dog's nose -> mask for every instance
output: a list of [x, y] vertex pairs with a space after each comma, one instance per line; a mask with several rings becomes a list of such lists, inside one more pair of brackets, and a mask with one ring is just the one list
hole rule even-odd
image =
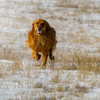
[[41, 30], [41, 27], [38, 27], [38, 30]]

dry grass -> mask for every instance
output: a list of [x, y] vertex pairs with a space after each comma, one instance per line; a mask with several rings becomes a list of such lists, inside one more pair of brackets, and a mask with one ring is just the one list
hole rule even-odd
[[84, 86], [82, 86], [76, 85], [77, 92], [86, 93], [88, 93], [90, 88], [88, 88]]
[[64, 92], [63, 86], [62, 85], [58, 85], [57, 90], [59, 92]]
[[67, 54], [61, 55], [63, 54], [56, 55], [61, 58], [58, 59], [57, 57], [58, 62], [59, 60], [62, 66], [62, 69], [69, 70], [77, 70], [90, 71], [94, 72], [98, 73], [96, 72], [100, 73], [100, 57], [94, 54], [90, 55], [87, 53], [79, 52], [76, 52]]
[[42, 84], [40, 83], [36, 83], [35, 86], [35, 88], [42, 88]]
[[86, 0], [80, 0], [82, 1], [78, 0], [75, 0], [73, 4], [73, 0], [62, 0], [64, 1], [59, 0], [59, 3], [55, 4], [56, 6], [61, 7], [75, 8], [81, 8], [81, 9], [85, 11], [83, 12], [87, 12], [88, 9], [97, 10], [99, 10], [99, 6], [98, 6], [95, 4], [93, 4], [95, 3], [90, 0], [84, 1]]
[[[98, 40], [97, 37], [94, 36], [93, 33], [91, 33], [90, 31], [87, 31], [83, 29], [81, 26], [80, 29], [76, 33], [74, 31], [72, 31], [73, 29], [70, 30], [67, 35], [68, 37], [67, 37], [68, 38], [66, 42], [70, 42], [71, 44], [76, 43], [76, 44], [79, 43], [81, 45], [81, 42], [82, 44], [86, 44], [86, 45], [94, 45], [96, 41], [96, 43], [99, 43], [100, 42], [99, 38], [100, 39], [100, 37], [98, 37]], [[89, 35], [91, 33], [91, 36]], [[88, 33], [89, 33], [89, 34]], [[91, 38], [90, 38], [91, 37]]]

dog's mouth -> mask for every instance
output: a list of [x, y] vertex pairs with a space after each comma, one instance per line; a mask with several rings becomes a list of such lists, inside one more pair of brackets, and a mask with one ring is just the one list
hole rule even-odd
[[40, 34], [44, 31], [42, 30], [37, 30], [37, 33]]

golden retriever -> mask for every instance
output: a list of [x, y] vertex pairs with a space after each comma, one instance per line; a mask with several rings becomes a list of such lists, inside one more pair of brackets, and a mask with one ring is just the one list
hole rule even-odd
[[50, 59], [53, 60], [54, 60], [53, 52], [56, 46], [57, 42], [56, 37], [56, 33], [53, 27], [50, 26], [48, 22], [42, 19], [37, 19], [33, 22], [32, 26], [33, 24], [33, 26], [31, 30], [30, 32], [29, 30], [28, 36], [28, 40], [26, 42], [28, 46], [32, 49], [33, 55], [32, 53], [33, 58], [36, 58], [34, 59], [39, 60], [41, 56], [39, 53], [39, 52], [43, 54], [43, 64], [41, 68], [43, 69], [43, 67], [44, 69], [46, 64], [48, 55]]

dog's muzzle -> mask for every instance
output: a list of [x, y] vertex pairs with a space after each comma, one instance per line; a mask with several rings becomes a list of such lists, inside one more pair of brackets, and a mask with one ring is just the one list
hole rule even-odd
[[38, 34], [40, 34], [44, 31], [39, 27], [37, 31]]
[[42, 30], [37, 30], [37, 33], [40, 34], [44, 31]]

